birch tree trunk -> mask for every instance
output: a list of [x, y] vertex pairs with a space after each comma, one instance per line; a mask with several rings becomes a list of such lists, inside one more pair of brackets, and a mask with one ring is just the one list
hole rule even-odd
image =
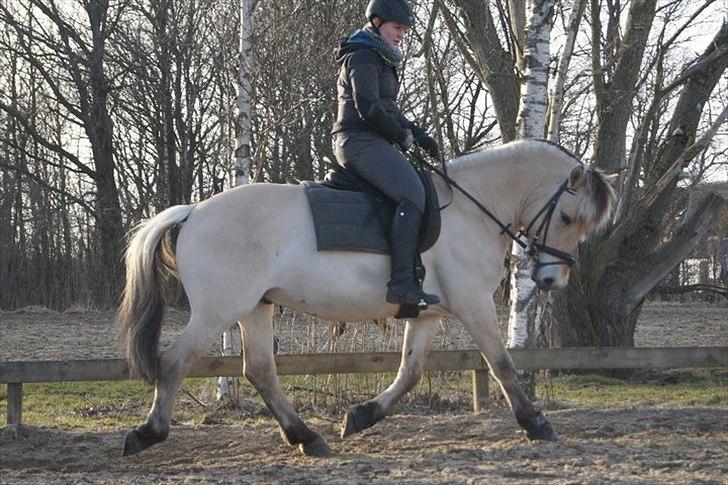
[[[522, 76], [521, 101], [517, 122], [520, 138], [542, 138], [544, 134], [548, 96], [548, 77], [551, 24], [554, 8], [554, 0], [528, 0], [527, 5], [524, 38], [524, 63], [525, 71]], [[530, 277], [531, 268], [529, 258], [521, 246], [514, 244], [511, 261], [511, 298], [508, 331], [508, 348], [533, 347], [538, 340], [541, 316], [543, 312], [543, 305], [539, 305], [537, 287]], [[535, 393], [535, 384], [532, 373], [524, 373], [521, 384], [528, 396], [533, 397]]]
[[527, 19], [525, 28], [524, 71], [522, 75], [521, 98], [517, 124], [520, 138], [543, 138], [545, 128], [546, 111], [548, 99], [548, 79], [551, 24], [554, 8], [554, 0], [529, 0], [527, 4]]
[[235, 179], [235, 187], [250, 183], [249, 171], [251, 158], [251, 117], [252, 113], [251, 102], [251, 84], [252, 46], [252, 16], [253, 0], [240, 0], [240, 38], [238, 60], [239, 58], [237, 112], [236, 126], [235, 163], [236, 170]]
[[[253, 0], [240, 0], [240, 39], [238, 57], [239, 63], [237, 85], [237, 116], [235, 121], [236, 137], [234, 153], [235, 163], [235, 186], [245, 185], [250, 182], [249, 170], [251, 158], [251, 116], [252, 112], [251, 91], [252, 27], [252, 14]], [[224, 332], [222, 337], [223, 345], [223, 355], [240, 356], [242, 352], [242, 337], [238, 328], [234, 327]], [[239, 397], [239, 377], [219, 377], [217, 399], [219, 400], [226, 396], [235, 402]]]

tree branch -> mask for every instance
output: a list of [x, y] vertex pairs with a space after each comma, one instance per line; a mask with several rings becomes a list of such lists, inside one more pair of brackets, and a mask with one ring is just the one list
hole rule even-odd
[[29, 171], [25, 168], [10, 164], [0, 161], [0, 167], [10, 171], [14, 171], [22, 174], [26, 177], [32, 180], [41, 186], [44, 187], [50, 191], [66, 197], [85, 209], [94, 217], [96, 217], [97, 213], [95, 209], [85, 201], [66, 191], [58, 188], [50, 184], [40, 176]]
[[704, 291], [709, 292], [716, 293], [724, 297], [728, 298], [728, 287], [714, 285], [700, 284], [692, 284], [694, 285], [672, 286], [658, 286], [653, 289], [653, 293], [666, 294], [680, 294], [690, 292]]
[[688, 257], [706, 234], [711, 229], [721, 210], [726, 205], [726, 200], [712, 191], [704, 199], [692, 215], [677, 231], [670, 241], [646, 257], [641, 264], [636, 265], [630, 272], [634, 276], [632, 284], [625, 293], [631, 301], [635, 303], [640, 301], [681, 262]]
[[94, 180], [97, 180], [97, 173], [86, 165], [77, 157], [58, 144], [52, 143], [42, 136], [28, 120], [25, 116], [12, 106], [6, 104], [0, 99], [0, 110], [4, 111], [15, 118], [27, 131], [33, 138], [36, 141], [45, 147], [70, 161], [82, 172]]
[[[489, 89], [497, 115], [503, 140], [507, 142], [516, 138], [516, 119], [519, 107], [519, 81], [514, 68], [514, 60], [510, 53], [503, 48], [487, 1], [479, 0], [452, 0], [463, 15], [466, 30], [464, 35], [458, 28], [452, 32], [454, 36], [458, 35], [467, 39], [475, 59], [470, 59], [469, 62], [476, 61], [475, 68]], [[455, 25], [454, 19], [444, 7], [442, 12], [449, 29]]]
[[548, 125], [548, 139], [558, 143], [559, 139], [559, 132], [565, 84], [568, 69], [573, 53], [575, 42], [579, 27], [580, 21], [583, 16], [586, 5], [586, 0], [575, 0], [569, 18], [567, 28], [567, 36], [562, 54], [558, 65], [556, 79], [550, 94], [550, 100]]
[[708, 147], [710, 142], [719, 129], [728, 118], [728, 105], [726, 105], [720, 114], [710, 127], [701, 137], [701, 138], [685, 149], [677, 159], [643, 197], [644, 202], [647, 206], [651, 206], [666, 189], [672, 186], [675, 179], [693, 158]]
[[484, 80], [485, 78], [485, 74], [482, 70], [482, 68], [471, 54], [469, 46], [467, 45], [465, 33], [461, 31], [452, 15], [447, 8], [442, 7], [442, 0], [436, 0], [436, 4], [441, 6], [440, 11], [447, 26], [462, 56], [475, 72], [479, 73], [479, 77]]

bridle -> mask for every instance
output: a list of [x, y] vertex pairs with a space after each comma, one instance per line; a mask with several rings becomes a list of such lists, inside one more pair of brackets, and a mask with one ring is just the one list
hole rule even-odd
[[[565, 179], [556, 192], [535, 216], [526, 229], [519, 232], [519, 236], [524, 235], [529, 241], [527, 248], [527, 253], [534, 263], [536, 270], [544, 266], [557, 265], [565, 265], [571, 268], [575, 263], [575, 259], [572, 255], [547, 245], [548, 230], [556, 207], [561, 196], [565, 192], [573, 195], [577, 192], [568, 186], [569, 179]], [[559, 259], [558, 261], [544, 263], [539, 260], [540, 253], [544, 253]], [[542, 215], [543, 217], [535, 232], [529, 239], [530, 230], [537, 222]], [[540, 238], [543, 232], [543, 239]], [[521, 245], [526, 249], [522, 243]]]
[[[568, 178], [562, 182], [557, 190], [542, 208], [538, 212], [527, 226], [515, 233], [511, 230], [512, 224], [503, 224], [492, 212], [448, 175], [444, 159], [442, 161], [443, 171], [424, 160], [417, 149], [410, 151], [420, 164], [430, 169], [443, 179], [450, 189], [451, 193], [453, 188], [457, 190], [475, 205], [501, 228], [500, 235], [506, 235], [525, 250], [535, 266], [535, 272], [542, 267], [554, 265], [564, 265], [570, 267], [575, 264], [575, 257], [570, 254], [547, 245], [548, 230], [556, 207], [560, 198], [565, 192], [573, 195], [577, 192], [568, 186]], [[558, 259], [558, 261], [544, 263], [539, 260], [540, 253], [545, 253]], [[437, 209], [442, 211], [452, 203], [452, 199], [448, 203]], [[534, 234], [530, 235], [531, 229], [539, 223]]]

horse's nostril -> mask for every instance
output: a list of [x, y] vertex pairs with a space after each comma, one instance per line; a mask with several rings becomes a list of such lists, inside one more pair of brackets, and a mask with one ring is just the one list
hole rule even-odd
[[552, 286], [554, 282], [554, 278], [546, 277], [548, 278], [544, 278], [543, 281], [544, 286], [548, 287]]

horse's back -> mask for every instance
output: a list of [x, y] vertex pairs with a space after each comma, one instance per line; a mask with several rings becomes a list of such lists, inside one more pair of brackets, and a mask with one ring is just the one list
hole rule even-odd
[[302, 187], [293, 185], [267, 184], [254, 184], [235, 188], [216, 195], [197, 205], [183, 226], [177, 241], [177, 261], [182, 279], [189, 293], [197, 283], [210, 284], [214, 280], [236, 286], [244, 279], [251, 280], [253, 275], [268, 275], [275, 266], [275, 261], [286, 256], [293, 234], [299, 247], [315, 251], [315, 235], [311, 227], [309, 210]]
[[197, 219], [203, 218], [207, 220], [215, 219], [219, 220], [223, 219], [227, 222], [235, 221], [241, 224], [250, 223], [251, 217], [255, 222], [271, 218], [271, 222], [276, 222], [272, 216], [279, 210], [288, 209], [292, 206], [300, 206], [300, 202], [305, 202], [305, 196], [302, 185], [278, 184], [259, 183], [236, 187], [218, 194], [198, 204], [187, 223], [198, 223]]

